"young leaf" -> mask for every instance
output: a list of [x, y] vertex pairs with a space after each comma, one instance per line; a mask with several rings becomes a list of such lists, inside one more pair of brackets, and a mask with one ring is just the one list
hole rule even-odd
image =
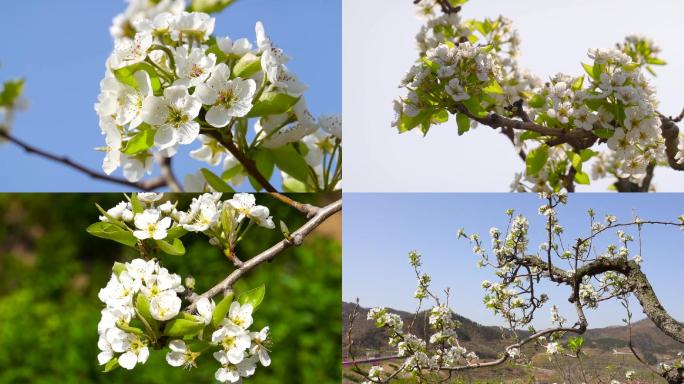
[[301, 98], [285, 94], [273, 92], [265, 92], [254, 105], [250, 112], [248, 113], [247, 117], [256, 117], [281, 114], [287, 112], [298, 102]]
[[611, 138], [614, 134], [614, 131], [610, 129], [603, 128], [593, 129], [592, 133], [596, 136], [600, 138], [607, 139]]
[[142, 293], [137, 293], [135, 303], [136, 309], [146, 322], [152, 327], [156, 328], [158, 323], [156, 319], [153, 318], [150, 312], [150, 303], [148, 298]]
[[143, 207], [137, 195], [137, 193], [133, 193], [131, 196], [131, 202], [133, 213], [137, 214], [143, 212]]
[[261, 70], [261, 62], [260, 58], [250, 52], [240, 58], [233, 68], [233, 73], [235, 77], [248, 78]]
[[543, 144], [542, 145], [533, 150], [528, 153], [526, 160], [526, 174], [530, 176], [537, 175], [544, 166], [548, 158], [548, 147]]
[[245, 292], [238, 296], [238, 300], [242, 305], [247, 304], [251, 304], [255, 311], [259, 305], [262, 301], [265, 295], [265, 285], [262, 285], [258, 287]]
[[235, 0], [192, 0], [190, 7], [190, 11], [194, 12], [215, 13], [221, 12], [225, 8], [229, 6], [235, 2]]
[[281, 170], [296, 179], [304, 183], [308, 181], [310, 174], [308, 165], [302, 156], [291, 146], [286, 146], [270, 150], [271, 154], [276, 166]]
[[160, 250], [171, 256], [181, 256], [185, 254], [185, 249], [183, 244], [181, 240], [177, 238], [172, 239], [170, 243], [164, 240], [155, 240], [156, 243]]
[[140, 71], [145, 71], [149, 75], [152, 88], [155, 94], [158, 94], [161, 90], [161, 82], [155, 68], [149, 64], [144, 62], [133, 64], [122, 68], [113, 70], [115, 76], [120, 82], [137, 90], [141, 88], [136, 77], [136, 73]]
[[234, 295], [232, 291], [226, 295], [216, 306], [212, 315], [212, 325], [214, 328], [218, 328], [223, 320], [224, 320], [228, 312], [233, 301]]
[[495, 80], [492, 80], [484, 89], [483, 87], [483, 91], [487, 93], [501, 95], [503, 94], [503, 90], [499, 83]]
[[[270, 180], [272, 176], [274, 169], [275, 164], [272, 156], [271, 155], [271, 151], [261, 149], [254, 152], [253, 157], [256, 167], [259, 172], [266, 180]], [[258, 191], [264, 188], [257, 180], [250, 176], [249, 179], [251, 185]]]
[[125, 264], [119, 262], [115, 262], [112, 268], [113, 273], [118, 277], [122, 272], [126, 270], [126, 268]]
[[0, 106], [5, 107], [10, 107], [14, 105], [16, 101], [22, 93], [25, 81], [24, 79], [14, 80], [6, 81], [3, 86], [2, 90], [0, 93]]
[[207, 182], [212, 188], [218, 192], [230, 193], [235, 191], [234, 189], [228, 185], [225, 181], [215, 174], [208, 169], [202, 167], [201, 172]]
[[456, 117], [457, 117], [458, 135], [460, 136], [467, 132], [470, 128], [470, 120], [466, 115], [459, 113], [458, 113]]
[[575, 175], [574, 179], [576, 183], [586, 185], [590, 184], [590, 180], [589, 175], [583, 172], [577, 172]]
[[171, 337], [182, 337], [196, 334], [200, 331], [205, 327], [205, 323], [184, 319], [175, 319], [168, 322], [164, 330], [164, 335]]
[[87, 232], [92, 235], [97, 237], [115, 241], [122, 244], [133, 247], [137, 244], [138, 240], [131, 232], [123, 229], [113, 223], [103, 222], [99, 222], [91, 225], [87, 228]]
[[131, 155], [135, 155], [141, 152], [145, 151], [154, 146], [154, 138], [156, 132], [147, 125], [147, 128], [142, 128], [140, 132], [133, 136], [126, 144], [122, 151], [124, 154]]
[[187, 234], [187, 230], [185, 230], [181, 225], [170, 228], [167, 232], [167, 235], [166, 240], [170, 240], [179, 238]]
[[119, 367], [118, 360], [118, 358], [112, 358], [105, 366], [102, 372], [105, 373], [111, 372], [113, 370]]

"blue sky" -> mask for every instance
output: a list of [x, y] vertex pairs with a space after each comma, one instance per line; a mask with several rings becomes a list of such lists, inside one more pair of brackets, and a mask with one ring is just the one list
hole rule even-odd
[[[0, 49], [0, 80], [23, 77], [27, 79], [25, 95], [31, 103], [29, 110], [19, 115], [14, 125], [13, 134], [29, 143], [58, 154], [66, 154], [74, 160], [99, 170], [103, 156], [93, 148], [104, 145], [93, 106], [99, 92], [99, 83], [104, 74], [105, 63], [113, 44], [108, 31], [113, 17], [125, 9], [126, 3], [122, 0], [94, 1], [90, 0], [50, 1], [27, 0], [10, 2], [3, 9], [3, 21], [0, 25], [0, 35], [4, 36]], [[289, 66], [310, 88], [306, 96], [311, 110], [316, 115], [341, 113], [341, 0], [239, 0], [217, 17], [215, 34], [234, 38], [247, 37], [254, 41], [254, 26], [257, 20], [262, 20], [271, 39], [293, 58]], [[0, 145], [0, 188], [4, 191], [120, 191], [118, 186], [93, 180], [67, 168], [24, 153], [14, 146]], [[176, 160], [176, 172], [179, 179], [205, 165], [184, 155], [198, 145], [186, 146]]]
[[[407, 260], [407, 253], [413, 249], [422, 253], [424, 270], [433, 276], [432, 290], [439, 292], [449, 286], [452, 291], [452, 310], [486, 325], [502, 325], [501, 321], [482, 305], [483, 291], [479, 285], [484, 279], [496, 280], [491, 269], [477, 269], [477, 259], [468, 240], [456, 240], [457, 229], [464, 227], [468, 233], [479, 233], [489, 246], [488, 231], [493, 225], [505, 230], [507, 224], [506, 209], [513, 208], [529, 218], [532, 237], [530, 249], [534, 250], [543, 241], [544, 221], [536, 212], [543, 201], [533, 194], [378, 194], [344, 193], [345, 205], [343, 243], [343, 300], [352, 301], [359, 297], [362, 307], [384, 306], [413, 311], [417, 302], [412, 296], [415, 289], [415, 278]], [[587, 208], [593, 207], [599, 218], [611, 213], [623, 220], [630, 220], [635, 212], [643, 219], [673, 221], [684, 212], [684, 198], [676, 194], [625, 195], [591, 194], [576, 194], [571, 196], [568, 205], [559, 209], [559, 217], [566, 230], [566, 239], [571, 240], [588, 233]], [[681, 250], [684, 243], [684, 232], [674, 227], [646, 226], [642, 233], [644, 262], [642, 266], [665, 308], [678, 319], [684, 319], [684, 308], [681, 304], [682, 281], [681, 276], [684, 266]], [[618, 302], [610, 302], [596, 310], [589, 310], [587, 314], [591, 328], [619, 324], [625, 314]], [[574, 322], [574, 312], [566, 300], [570, 292], [564, 287], [544, 286], [554, 304], [558, 305], [563, 315]], [[536, 327], [549, 326], [549, 313], [547, 307], [540, 312]], [[601, 249], [617, 238], [612, 231], [603, 237], [599, 244]], [[638, 320], [644, 317], [637, 302], [633, 301], [632, 311]]]

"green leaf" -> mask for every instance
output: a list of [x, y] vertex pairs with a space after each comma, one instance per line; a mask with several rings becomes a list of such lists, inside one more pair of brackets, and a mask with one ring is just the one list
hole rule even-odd
[[667, 63], [667, 62], [661, 59], [653, 57], [651, 57], [646, 59], [646, 63], [654, 65], [666, 65]]
[[583, 75], [579, 77], [572, 83], [571, 88], [572, 90], [576, 91], [581, 90], [585, 79], [584, 75]]
[[496, 80], [492, 79], [492, 81], [484, 88], [483, 89], [484, 92], [492, 94], [502, 95], [504, 91], [500, 85]]
[[154, 138], [156, 132], [152, 129], [147, 124], [143, 123], [142, 128], [139, 127], [140, 131], [129, 140], [121, 152], [128, 155], [135, 155], [141, 152], [147, 151], [149, 149], [154, 146]]
[[106, 222], [99, 222], [91, 225], [87, 228], [87, 232], [92, 235], [97, 237], [115, 241], [122, 244], [132, 247], [136, 245], [138, 241], [132, 233], [132, 232], [125, 230], [115, 224]]
[[533, 139], [535, 139], [541, 136], [541, 134], [537, 132], [531, 131], [524, 131], [520, 136], [520, 140], [523, 141]]
[[164, 332], [164, 336], [175, 337], [182, 337], [196, 334], [203, 329], [204, 329], [205, 325], [203, 322], [199, 322], [186, 319], [174, 319], [167, 323]]
[[135, 303], [136, 309], [142, 318], [152, 327], [156, 329], [158, 325], [157, 320], [153, 318], [150, 312], [150, 302], [148, 298], [142, 293], [137, 293]]
[[178, 225], [178, 226], [173, 227], [168, 230], [166, 240], [170, 240], [179, 238], [187, 234], [187, 230], [185, 230], [182, 226]]
[[288, 112], [299, 100], [301, 98], [281, 93], [271, 92], [265, 92], [254, 105], [251, 110], [247, 115], [248, 118], [270, 115], [275, 115]]
[[250, 52], [241, 57], [234, 66], [232, 72], [235, 77], [248, 78], [252, 76], [261, 70], [261, 62], [260, 58]]
[[125, 264], [119, 262], [115, 262], [112, 268], [113, 273], [118, 277], [122, 272], [126, 270], [126, 268]]
[[137, 335], [142, 337], [146, 334], [140, 329], [135, 327], [133, 327], [127, 324], [122, 321], [120, 321], [116, 323], [117, 328], [121, 329], [123, 331]]
[[[275, 164], [272, 156], [270, 150], [263, 150], [261, 149], [254, 152], [253, 159], [259, 172], [266, 180], [270, 180], [272, 176], [274, 169]], [[257, 180], [250, 176], [249, 179], [250, 183], [256, 191], [263, 189], [263, 185], [262, 187]]]
[[212, 325], [214, 328], [218, 328], [223, 320], [226, 316], [233, 301], [234, 295], [232, 291], [226, 295], [216, 306], [212, 314]]
[[114, 357], [116, 358], [111, 359], [105, 366], [102, 372], [106, 373], [110, 372], [115, 369], [119, 367], [118, 358]]
[[217, 13], [221, 11], [235, 2], [235, 0], [193, 0], [189, 8], [191, 12]]
[[140, 90], [140, 85], [136, 79], [135, 74], [140, 71], [145, 71], [149, 76], [152, 89], [155, 94], [159, 94], [161, 91], [161, 82], [158, 74], [153, 66], [144, 62], [134, 64], [118, 69], [113, 70], [114, 75], [120, 82], [137, 90]]
[[440, 124], [448, 122], [449, 114], [446, 110], [437, 110], [431, 117], [431, 121], [436, 124]]
[[586, 185], [590, 184], [590, 180], [589, 175], [584, 172], [582, 172], [578, 171], [575, 175], [574, 179], [576, 183]]
[[572, 153], [571, 160], [572, 165], [574, 169], [581, 172], [582, 163], [583, 163], [582, 159], [580, 155], [576, 153]]
[[481, 99], [473, 96], [467, 100], [463, 101], [463, 104], [468, 110], [471, 114], [477, 117], [483, 117], [487, 116], [487, 112], [482, 108], [481, 103]]
[[592, 132], [594, 135], [600, 138], [607, 139], [611, 138], [614, 134], [614, 130], [604, 128], [600, 128], [598, 129], [594, 129]]
[[284, 146], [284, 147], [270, 150], [274, 163], [278, 168], [294, 178], [306, 184], [308, 181], [310, 176], [309, 167], [303, 157], [291, 146]]
[[131, 202], [133, 213], [137, 214], [143, 212], [143, 206], [138, 197], [137, 193], [133, 193], [131, 196]]
[[297, 193], [303, 193], [307, 192], [307, 185], [293, 178], [287, 178], [283, 183], [283, 188], [284, 192]]
[[458, 135], [460, 136], [467, 132], [470, 128], [470, 120], [466, 115], [459, 113], [456, 116], [457, 123], [458, 129]]
[[598, 153], [590, 149], [585, 149], [580, 152], [580, 157], [581, 155], [582, 162], [585, 162], [594, 156]]
[[600, 67], [598, 64], [592, 65], [584, 63], [581, 64], [589, 76], [595, 80], [599, 80], [601, 72]]
[[530, 176], [537, 175], [544, 166], [548, 158], [548, 148], [544, 143], [542, 145], [529, 152], [526, 159], [526, 174]]
[[228, 185], [225, 181], [206, 168], [201, 168], [201, 172], [207, 182], [212, 188], [218, 192], [230, 193], [235, 191], [234, 189]]
[[9, 107], [13, 106], [23, 91], [25, 80], [23, 79], [18, 79], [16, 80], [12, 80], [6, 81], [3, 85], [2, 93], [0, 91], [0, 106], [5, 107]]
[[419, 125], [423, 124], [426, 120], [430, 118], [432, 114], [432, 110], [422, 110], [415, 116], [409, 116], [403, 113], [400, 120], [399, 128], [399, 132], [401, 133], [412, 130]]
[[251, 304], [255, 311], [258, 306], [259, 306], [263, 299], [265, 295], [265, 285], [262, 285], [258, 287], [245, 292], [238, 296], [238, 300], [241, 305], [247, 304]]
[[528, 102], [529, 106], [533, 108], [540, 108], [545, 105], [546, 101], [545, 97], [539, 94], [535, 94]]
[[183, 244], [181, 240], [177, 238], [171, 240], [171, 243], [164, 240], [155, 240], [156, 243], [160, 250], [171, 256], [181, 256], [185, 254], [185, 249]]

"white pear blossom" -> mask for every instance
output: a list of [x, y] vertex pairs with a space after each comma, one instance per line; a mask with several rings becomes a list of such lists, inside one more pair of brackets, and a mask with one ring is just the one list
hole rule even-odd
[[188, 81], [188, 87], [198, 86], [208, 79], [216, 64], [216, 57], [213, 53], [205, 54], [203, 50], [198, 48], [190, 50], [185, 46], [179, 46], [175, 52], [175, 57], [177, 73], [180, 78]]
[[148, 239], [161, 240], [167, 237], [167, 230], [171, 225], [171, 218], [168, 217], [160, 218], [160, 212], [157, 210], [151, 209], [153, 210], [147, 210], [135, 216], [134, 223], [137, 229], [134, 233], [135, 237], [142, 240]]
[[163, 97], [151, 97], [146, 100], [143, 106], [142, 116], [144, 121], [149, 124], [158, 128], [155, 137], [155, 144], [161, 149], [165, 149], [173, 146], [177, 144], [189, 144], [195, 140], [199, 134], [200, 128], [199, 123], [193, 120], [199, 115], [202, 104], [198, 97], [189, 94], [187, 88], [181, 85], [176, 85], [165, 89]]
[[226, 318], [227, 322], [243, 329], [248, 329], [252, 324], [253, 320], [252, 318], [253, 306], [249, 303], [240, 305], [242, 304], [236, 301], [231, 303], [227, 319]]
[[225, 324], [211, 334], [211, 342], [222, 347], [228, 362], [232, 364], [237, 364], [244, 360], [245, 356], [245, 351], [251, 347], [251, 340], [249, 334], [244, 329], [232, 324]]
[[252, 100], [256, 91], [256, 84], [254, 80], [250, 79], [245, 80], [240, 78], [230, 79], [230, 68], [221, 62], [215, 69], [207, 82], [198, 86], [197, 90], [197, 94], [204, 105], [212, 105], [206, 116], [207, 122], [213, 126], [218, 127], [224, 127], [228, 124], [232, 117], [243, 117], [252, 109]]
[[161, 321], [169, 320], [175, 317], [179, 313], [182, 303], [180, 298], [172, 291], [165, 291], [152, 298], [150, 302], [150, 313], [154, 319]]

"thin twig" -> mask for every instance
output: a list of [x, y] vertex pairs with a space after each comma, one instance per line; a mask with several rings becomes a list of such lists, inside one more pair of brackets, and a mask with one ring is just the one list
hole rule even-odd
[[222, 281], [201, 295], [197, 296], [193, 302], [185, 309], [189, 312], [195, 311], [197, 301], [201, 298], [211, 298], [226, 290], [231, 288], [232, 284], [254, 268], [263, 263], [271, 260], [280, 254], [285, 250], [293, 246], [299, 246], [308, 235], [330, 217], [342, 209], [342, 200], [340, 199], [320, 209], [308, 222], [292, 233], [289, 239], [282, 240], [267, 250], [252, 258], [244, 262], [241, 267], [235, 270]]
[[31, 145], [9, 134], [4, 127], [0, 127], [0, 137], [18, 146], [30, 154], [34, 154], [44, 158], [64, 165], [87, 175], [93, 178], [117, 184], [123, 185], [144, 191], [151, 191], [159, 189], [167, 185], [167, 181], [162, 177], [157, 178], [147, 181], [131, 182], [126, 179], [110, 176], [98, 171], [96, 171], [73, 161], [65, 156], [56, 155]]
[[316, 215], [321, 208], [308, 204], [303, 204], [296, 201], [283, 194], [276, 192], [271, 192], [270, 195], [281, 202], [290, 206], [303, 213], [307, 215], [307, 217], [312, 217]]
[[169, 188], [171, 192], [183, 192], [183, 189], [175, 176], [173, 172], [172, 165], [172, 158], [168, 157], [162, 157], [160, 161], [161, 176], [162, 176]]

